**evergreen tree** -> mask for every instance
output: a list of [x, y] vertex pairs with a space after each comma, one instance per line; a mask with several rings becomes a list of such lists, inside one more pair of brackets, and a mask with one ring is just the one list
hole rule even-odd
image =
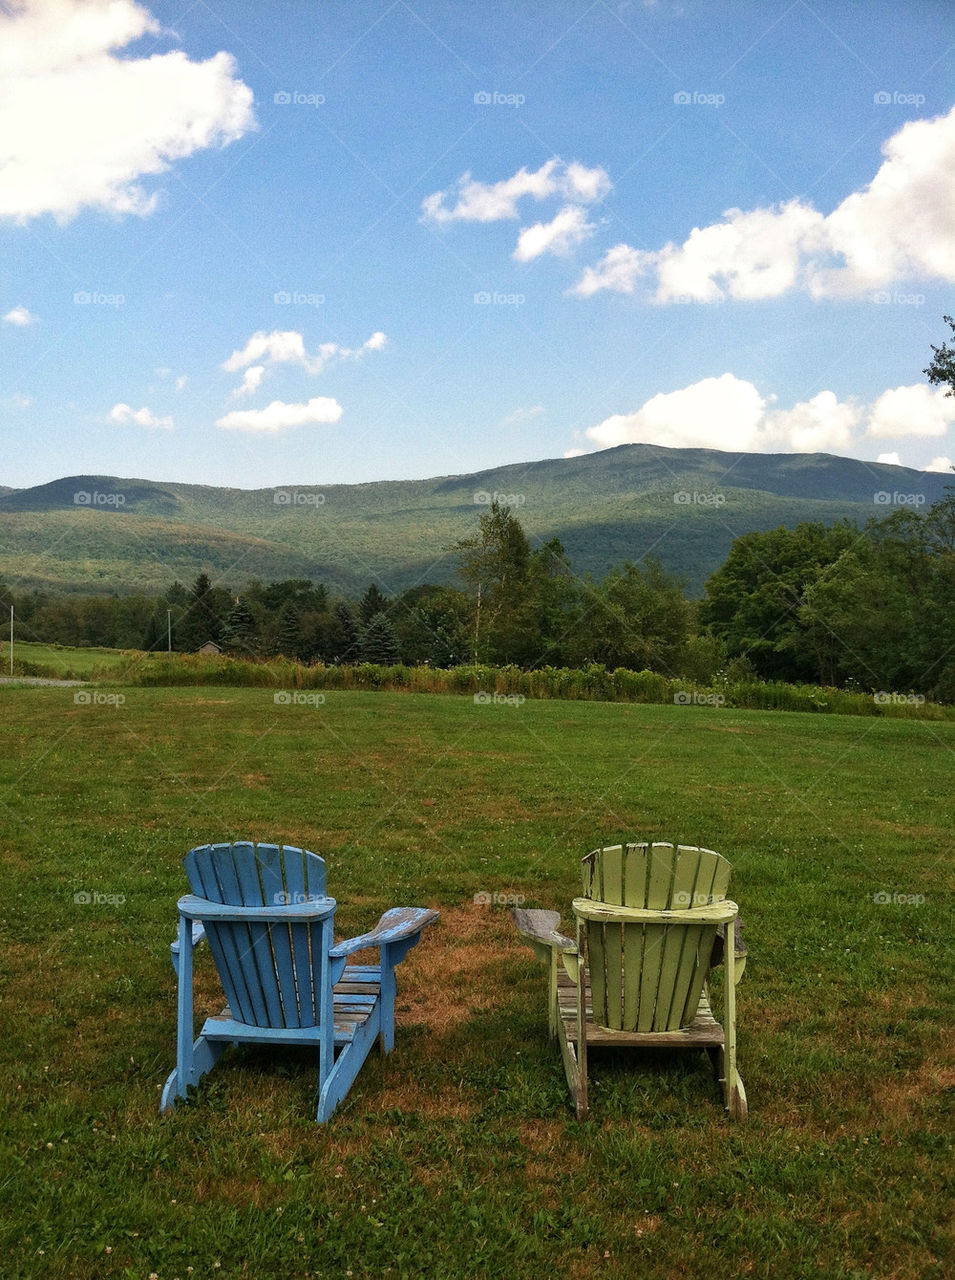
[[398, 662], [398, 644], [393, 624], [385, 613], [381, 612], [375, 614], [361, 632], [360, 649], [362, 661], [384, 665], [391, 665]]
[[278, 625], [276, 634], [275, 647], [279, 653], [292, 658], [303, 658], [300, 625], [301, 621], [299, 611], [292, 601], [288, 600], [282, 608], [278, 618]]
[[359, 604], [359, 617], [362, 625], [367, 626], [376, 614], [382, 612], [387, 608], [388, 602], [375, 583], [371, 583]]
[[234, 653], [254, 656], [256, 645], [256, 620], [248, 603], [243, 597], [238, 596], [222, 627], [222, 638], [226, 647]]
[[340, 635], [338, 652], [332, 655], [333, 660], [345, 663], [351, 663], [359, 660], [360, 646], [358, 624], [351, 605], [347, 601], [341, 600], [336, 603], [333, 613], [340, 627]]
[[181, 650], [187, 652], [195, 650], [208, 640], [220, 642], [222, 635], [222, 624], [219, 603], [207, 573], [203, 572], [197, 578], [189, 594], [186, 607], [179, 627], [179, 641]]

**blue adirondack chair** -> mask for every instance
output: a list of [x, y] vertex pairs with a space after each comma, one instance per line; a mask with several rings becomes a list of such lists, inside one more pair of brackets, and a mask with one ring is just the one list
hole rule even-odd
[[[171, 950], [178, 981], [177, 1065], [166, 1081], [160, 1109], [168, 1112], [211, 1069], [227, 1045], [248, 1043], [314, 1046], [318, 1051], [319, 1068], [317, 1120], [324, 1123], [347, 1093], [377, 1036], [382, 1053], [390, 1052], [394, 1042], [395, 966], [420, 939], [423, 928], [438, 918], [438, 911], [421, 908], [396, 908], [385, 912], [372, 932], [335, 944], [332, 934], [336, 901], [326, 896], [325, 862], [319, 855], [293, 847], [246, 843], [205, 845], [192, 849], [183, 861], [192, 893], [180, 899], [178, 937]], [[206, 1019], [198, 1039], [193, 1041], [193, 948], [204, 939], [208, 942], [228, 1005], [221, 1014]], [[368, 948], [380, 949], [379, 965], [347, 965], [349, 955]]]

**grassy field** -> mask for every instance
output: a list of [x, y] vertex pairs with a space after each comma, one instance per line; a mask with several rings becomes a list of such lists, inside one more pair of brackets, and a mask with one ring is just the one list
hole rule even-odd
[[[118, 689], [77, 705], [72, 688], [0, 689], [0, 839], [5, 877], [0, 1018], [5, 1159], [0, 1177], [0, 1273], [5, 1277], [512, 1277], [833, 1277], [938, 1280], [953, 1273], [953, 1026], [952, 867], [954, 724], [557, 700], [483, 706], [466, 697], [328, 691], [323, 698], [277, 705], [270, 689]], [[340, 937], [369, 928], [388, 905], [435, 905], [443, 916], [399, 968], [397, 1047], [386, 1062], [372, 1056], [329, 1126], [313, 1124], [315, 1067], [307, 1052], [229, 1052], [191, 1102], [161, 1120], [158, 1092], [174, 1061], [176, 1000], [169, 955], [184, 854], [193, 844], [232, 837], [301, 843], [327, 857]], [[598, 844], [643, 837], [707, 844], [731, 858], [751, 956], [739, 993], [740, 1063], [751, 1106], [748, 1126], [730, 1127], [704, 1055], [592, 1054], [590, 1119], [573, 1119], [557, 1051], [547, 1041], [544, 973], [518, 944], [505, 908], [475, 905], [475, 893], [510, 895], [569, 914], [580, 857]], [[199, 1012], [217, 1007], [215, 974], [206, 951], [198, 964]]]
[[[102, 672], [114, 671], [118, 674], [128, 667], [133, 656], [133, 651], [125, 655], [122, 650], [104, 648], [51, 645], [17, 640], [14, 646], [14, 656], [17, 664], [26, 664], [30, 668], [42, 668], [44, 672], [57, 677], [87, 678], [95, 670]], [[0, 675], [5, 676], [9, 673], [9, 639], [3, 641], [3, 661]]]

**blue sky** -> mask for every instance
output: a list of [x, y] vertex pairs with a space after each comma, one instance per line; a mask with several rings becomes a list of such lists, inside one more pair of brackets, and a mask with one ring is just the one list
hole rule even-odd
[[694, 2], [404, 3], [151, 3], [33, 0], [0, 13], [0, 483], [23, 487], [69, 474], [98, 473], [249, 487], [423, 477], [592, 450], [628, 441], [776, 452], [822, 451], [944, 470], [955, 453], [955, 399], [929, 387], [923, 373], [955, 307], [955, 11], [947, 0]]

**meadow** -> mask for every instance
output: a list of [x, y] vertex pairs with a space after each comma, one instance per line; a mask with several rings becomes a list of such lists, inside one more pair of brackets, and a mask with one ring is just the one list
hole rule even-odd
[[[0, 843], [3, 865], [0, 1044], [5, 1159], [0, 1174], [0, 1272], [6, 1277], [445, 1277], [831, 1277], [939, 1280], [955, 1271], [952, 1229], [955, 1068], [952, 923], [955, 722], [586, 701], [476, 701], [474, 697], [329, 689], [277, 703], [272, 688], [103, 686], [84, 704], [72, 688], [0, 688]], [[390, 905], [433, 905], [443, 914], [399, 968], [397, 1048], [386, 1061], [372, 1055], [330, 1125], [314, 1124], [314, 1065], [308, 1052], [230, 1051], [188, 1104], [161, 1119], [158, 1093], [175, 1059], [176, 992], [169, 955], [189, 847], [224, 838], [288, 841], [325, 856], [339, 937], [368, 929]], [[573, 1119], [557, 1049], [548, 1041], [544, 973], [517, 940], [506, 907], [474, 901], [487, 894], [569, 912], [582, 855], [599, 845], [643, 837], [707, 845], [730, 858], [750, 955], [738, 995], [740, 1067], [751, 1105], [748, 1125], [730, 1126], [704, 1055], [592, 1053], [589, 1120]], [[199, 1015], [222, 1003], [208, 952], [198, 962]]]

